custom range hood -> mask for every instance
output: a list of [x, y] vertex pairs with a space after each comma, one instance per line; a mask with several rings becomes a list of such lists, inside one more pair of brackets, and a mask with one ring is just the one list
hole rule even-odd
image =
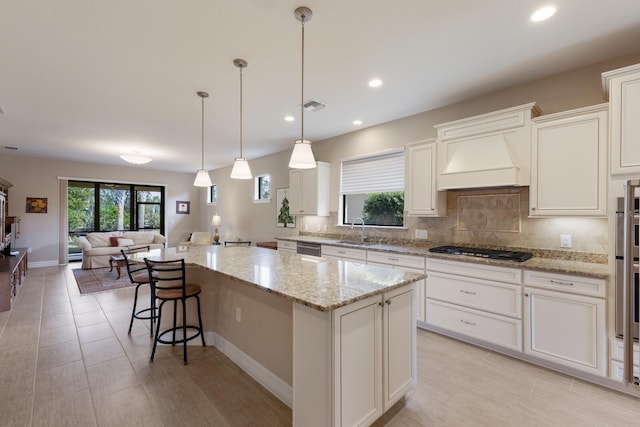
[[531, 118], [539, 114], [534, 102], [520, 106], [442, 124], [436, 126], [438, 133], [437, 145], [438, 153], [438, 168], [437, 189], [441, 190], [529, 185], [530, 179]]

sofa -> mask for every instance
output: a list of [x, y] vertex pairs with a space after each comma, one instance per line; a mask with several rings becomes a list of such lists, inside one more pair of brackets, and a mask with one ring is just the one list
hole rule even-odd
[[154, 232], [140, 231], [114, 231], [112, 232], [92, 232], [78, 238], [78, 244], [82, 250], [82, 269], [89, 269], [109, 266], [109, 259], [111, 255], [120, 255], [123, 249], [129, 249], [148, 245], [151, 249], [164, 248], [167, 237]]

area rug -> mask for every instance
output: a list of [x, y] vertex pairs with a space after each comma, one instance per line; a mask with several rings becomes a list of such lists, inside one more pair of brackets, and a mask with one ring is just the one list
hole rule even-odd
[[108, 267], [105, 268], [101, 268], [86, 270], [80, 269], [80, 268], [72, 270], [79, 289], [81, 294], [100, 292], [132, 286], [133, 286], [126, 272], [126, 269], [123, 269], [120, 279], [117, 279], [117, 273], [115, 268], [111, 272]]

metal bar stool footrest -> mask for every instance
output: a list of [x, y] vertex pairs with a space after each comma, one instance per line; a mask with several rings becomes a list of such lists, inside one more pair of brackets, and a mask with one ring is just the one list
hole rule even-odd
[[197, 331], [197, 333], [191, 336], [184, 338], [177, 338], [174, 340], [168, 340], [162, 339], [163, 335], [170, 333], [176, 332], [176, 333], [184, 331], [184, 326], [178, 326], [167, 329], [160, 332], [156, 341], [163, 344], [170, 344], [172, 345], [184, 343], [196, 338], [202, 335], [201, 329], [197, 326], [191, 325], [187, 325], [186, 328], [189, 331]]

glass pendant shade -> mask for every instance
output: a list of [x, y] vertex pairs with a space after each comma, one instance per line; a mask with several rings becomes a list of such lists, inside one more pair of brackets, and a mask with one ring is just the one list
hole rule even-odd
[[310, 169], [316, 167], [316, 162], [311, 147], [311, 142], [306, 140], [302, 141], [300, 140], [296, 140], [294, 146], [291, 157], [290, 156], [289, 166], [290, 168], [299, 169]]
[[252, 174], [248, 162], [246, 158], [235, 158], [235, 160], [230, 177], [234, 179], [252, 179]]
[[203, 169], [198, 169], [196, 177], [193, 185], [197, 187], [210, 187], [212, 184], [208, 171]]

